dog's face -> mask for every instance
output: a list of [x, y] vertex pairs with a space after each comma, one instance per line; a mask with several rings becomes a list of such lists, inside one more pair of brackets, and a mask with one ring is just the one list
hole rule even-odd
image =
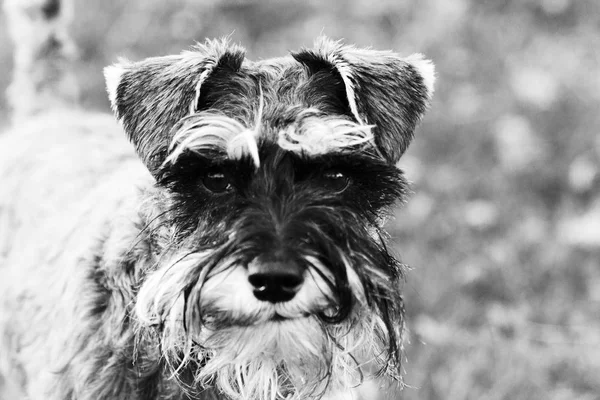
[[301, 398], [321, 395], [327, 386], [356, 385], [367, 372], [382, 372], [398, 378], [400, 360], [403, 305], [400, 292], [401, 266], [386, 250], [381, 226], [391, 206], [401, 200], [408, 187], [396, 163], [408, 145], [432, 93], [433, 66], [418, 55], [403, 59], [392, 53], [357, 49], [321, 38], [314, 49], [294, 53], [291, 57], [254, 63], [246, 60], [242, 49], [223, 42], [208, 42], [189, 53], [108, 67], [106, 74], [110, 98], [117, 116], [157, 183], [146, 202], [146, 234], [152, 257], [138, 263], [140, 281], [135, 308], [141, 339], [159, 341], [163, 357], [186, 386], [199, 388], [214, 384], [232, 398], [247, 399]]

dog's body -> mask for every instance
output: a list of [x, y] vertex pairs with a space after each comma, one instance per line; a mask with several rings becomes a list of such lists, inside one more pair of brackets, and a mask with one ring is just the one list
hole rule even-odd
[[[289, 57], [255, 63], [245, 60], [243, 50], [224, 41], [208, 42], [180, 55], [116, 65], [106, 70], [108, 93], [120, 126], [109, 116], [74, 110], [74, 92], [62, 90], [70, 79], [63, 66], [48, 74], [46, 67], [33, 88], [21, 74], [49, 63], [40, 54], [51, 55], [54, 67], [64, 61], [55, 8], [57, 1], [11, 1], [7, 2], [8, 17], [32, 19], [47, 26], [36, 46], [57, 52], [23, 52], [11, 93], [17, 124], [0, 138], [0, 293], [0, 368], [2, 399], [296, 399], [317, 397], [356, 385], [378, 372], [398, 379], [401, 353], [402, 307], [399, 264], [386, 252], [381, 227], [388, 209], [403, 198], [407, 184], [394, 164], [407, 147], [432, 93], [433, 67], [419, 56], [401, 58], [392, 53], [360, 50], [321, 38], [314, 49], [303, 50]], [[133, 143], [137, 157], [123, 131]]]
[[[74, 381], [88, 386], [92, 382], [87, 374], [98, 374], [94, 369], [108, 366], [98, 364], [111, 357], [101, 349], [107, 334], [100, 318], [92, 310], [103, 307], [100, 288], [105, 286], [89, 274], [98, 268], [99, 239], [106, 235], [115, 236], [118, 224], [135, 236], [131, 230], [135, 214], [127, 215], [123, 208], [138, 196], [131, 183], [150, 179], [148, 173], [135, 156], [118, 126], [109, 115], [65, 111], [39, 116], [2, 137], [0, 150], [2, 186], [1, 221], [0, 236], [2, 312], [2, 371], [6, 393], [0, 399], [69, 398], [67, 388], [56, 388], [57, 397], [48, 397], [48, 388], [55, 386], [58, 377], [65, 373]], [[79, 365], [59, 374], [60, 369], [68, 365]], [[82, 148], [111, 150], [82, 152]], [[84, 391], [97, 392], [98, 388], [86, 387]], [[100, 398], [133, 398], [108, 395]], [[114, 388], [104, 387], [108, 394]], [[119, 374], [117, 379], [126, 377]]]

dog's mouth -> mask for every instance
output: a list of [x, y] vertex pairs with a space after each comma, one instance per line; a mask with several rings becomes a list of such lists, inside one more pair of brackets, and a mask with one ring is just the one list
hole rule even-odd
[[263, 323], [272, 322], [280, 322], [291, 321], [309, 318], [319, 319], [323, 315], [327, 317], [334, 314], [339, 309], [334, 303], [314, 304], [310, 307], [302, 307], [297, 305], [284, 303], [276, 303], [264, 308], [260, 314], [256, 315], [255, 325], [259, 325]]
[[280, 322], [288, 320], [293, 318], [286, 317], [281, 315], [277, 313], [275, 313], [269, 320], [269, 321], [276, 322]]
[[237, 327], [241, 328], [252, 327], [256, 327], [272, 323], [282, 324], [290, 322], [295, 322], [299, 320], [313, 318], [318, 319], [319, 315], [323, 314], [328, 315], [328, 309], [308, 310], [295, 310], [291, 311], [275, 306], [269, 309], [263, 310], [258, 313], [252, 313], [245, 315], [233, 315], [229, 313], [219, 312], [205, 312], [202, 319], [203, 326], [213, 330], [223, 329]]
[[310, 317], [312, 314], [308, 312], [297, 314], [299, 315], [283, 315], [277, 312], [275, 312], [268, 320], [268, 321], [273, 322], [281, 322], [299, 319], [306, 318]]

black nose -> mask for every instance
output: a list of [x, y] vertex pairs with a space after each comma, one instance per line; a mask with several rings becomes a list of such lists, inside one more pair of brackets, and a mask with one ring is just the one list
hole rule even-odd
[[303, 275], [303, 269], [296, 263], [292, 261], [281, 261], [277, 260], [261, 261], [257, 259], [249, 263], [248, 270], [249, 274], [248, 279], [251, 284], [254, 288], [253, 293], [258, 300], [271, 302], [272, 303], [285, 302], [291, 300], [300, 289], [304, 280]]

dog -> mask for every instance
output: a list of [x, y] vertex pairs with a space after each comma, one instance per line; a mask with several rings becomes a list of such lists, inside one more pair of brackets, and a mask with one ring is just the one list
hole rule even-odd
[[184, 53], [132, 62], [123, 60], [105, 69], [108, 95], [115, 117], [79, 108], [77, 80], [70, 65], [75, 49], [66, 29], [72, 13], [64, 0], [5, 0], [4, 8], [15, 45], [15, 72], [8, 98], [13, 110], [13, 126], [0, 136], [0, 378], [1, 399], [145, 399], [253, 400], [351, 398], [348, 391], [375, 377], [400, 381], [404, 322], [401, 286], [404, 266], [386, 249], [384, 224], [392, 208], [405, 199], [409, 185], [397, 165], [431, 99], [435, 77], [433, 64], [419, 54], [403, 57], [392, 52], [361, 49], [319, 36], [313, 48], [303, 49], [285, 57], [253, 62], [245, 58], [245, 50], [227, 39], [209, 40]]

